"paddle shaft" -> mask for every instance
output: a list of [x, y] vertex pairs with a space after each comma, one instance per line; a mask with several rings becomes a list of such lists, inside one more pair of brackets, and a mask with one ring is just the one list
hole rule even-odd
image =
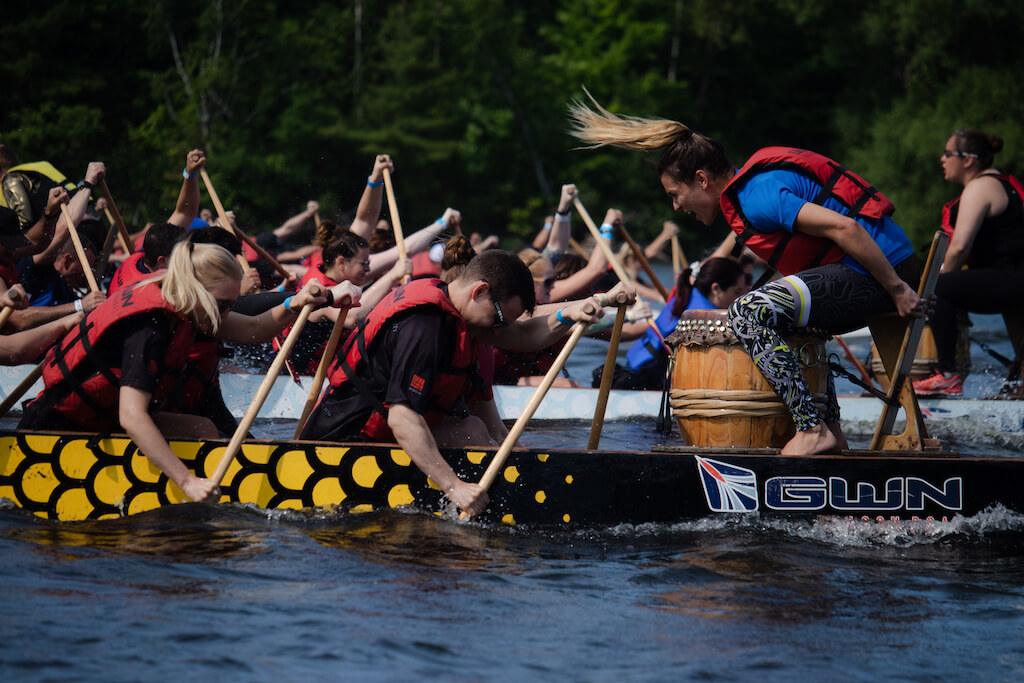
[[344, 323], [351, 305], [345, 305], [340, 308], [330, 336], [321, 358], [310, 390], [298, 421], [297, 427], [293, 438], [298, 439], [307, 420], [320, 395], [331, 359], [333, 359], [335, 353], [344, 329]]
[[606, 409], [614, 375], [616, 360], [622, 329], [624, 323], [627, 307], [624, 303], [618, 303], [616, 317], [603, 370], [602, 379], [587, 447], [590, 450], [596, 450], [599, 445]]
[[[2, 310], [0, 310], [0, 330], [4, 327], [15, 309], [11, 306], [4, 306]], [[17, 301], [21, 299], [21, 294], [19, 289], [10, 289], [8, 292], [8, 297], [13, 301]]]
[[675, 277], [678, 277], [679, 273], [683, 271], [689, 266], [679, 241], [678, 235], [674, 235], [671, 240], [672, 245], [673, 268]]
[[232, 231], [236, 236], [250, 246], [260, 257], [268, 262], [286, 281], [291, 278], [291, 274], [275, 259], [264, 249], [241, 229], [232, 223], [228, 218], [225, 210], [212, 184], [210, 177], [205, 168], [201, 168], [200, 172], [202, 179], [224, 229]]
[[634, 255], [640, 263], [641, 266], [651, 279], [653, 284], [666, 302], [669, 300], [669, 293], [662, 284], [652, 269], [648, 260], [642, 250], [629, 234], [624, 226], [620, 224], [619, 229], [623, 237], [629, 245]]
[[299, 335], [314, 307], [314, 304], [306, 304], [300, 314], [262, 382], [249, 408], [240, 422], [212, 478], [213, 482], [219, 486], [231, 464], [239, 452], [241, 445], [264, 403], [273, 385], [280, 373], [285, 361], [298, 339]]
[[854, 366], [862, 377], [863, 380], [870, 385], [872, 381], [870, 374], [865, 367], [855, 356], [840, 335], [835, 335], [835, 339], [844, 351], [844, 354], [847, 358]]
[[115, 202], [106, 183], [105, 178], [99, 182], [108, 203], [108, 210], [107, 208], [108, 219], [112, 219], [117, 226], [122, 243], [122, 247], [129, 256], [134, 252], [130, 236]]
[[[923, 328], [923, 322], [911, 321], [909, 331], [904, 336], [899, 352], [897, 362], [893, 369], [892, 378], [888, 391], [888, 400], [883, 408], [870, 448], [875, 451], [881, 449], [885, 436], [891, 434], [898, 412], [896, 403], [901, 393], [918, 347]], [[918, 292], [919, 297], [926, 300], [933, 294], [950, 238], [943, 232], [937, 232], [933, 240], [920, 282]]]
[[581, 257], [585, 259], [589, 259], [590, 255], [586, 251], [582, 245], [578, 243], [575, 239], [570, 237], [569, 242], [569, 246], [575, 250]]
[[[399, 261], [403, 261], [407, 258], [407, 254], [404, 241], [404, 235], [398, 210], [397, 202], [392, 182], [390, 169], [384, 167], [383, 176], [391, 220], [395, 238]], [[409, 275], [403, 276], [403, 285], [409, 281]]]
[[85, 276], [92, 292], [99, 292], [100, 290], [96, 280], [74, 223], [66, 204], [61, 204], [61, 209], [64, 217], [67, 224], [69, 235], [73, 243]]
[[34, 367], [26, 377], [11, 392], [0, 405], [0, 417], [4, 417], [13, 406], [35, 383], [41, 377], [45, 360]]

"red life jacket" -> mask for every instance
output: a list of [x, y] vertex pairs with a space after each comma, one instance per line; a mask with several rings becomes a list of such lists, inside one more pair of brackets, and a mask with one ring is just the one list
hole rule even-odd
[[[296, 364], [295, 370], [300, 373], [314, 375], [329, 339], [329, 328], [334, 326], [328, 319], [320, 323], [308, 323], [292, 352], [292, 359]], [[339, 284], [324, 273], [318, 267], [308, 269], [305, 274], [298, 289], [300, 290], [309, 282], [315, 280], [329, 288]], [[272, 341], [272, 346], [275, 351], [279, 350], [293, 327], [294, 323], [287, 326], [280, 334], [275, 336]], [[298, 345], [309, 342], [311, 338], [315, 339], [318, 333], [322, 338], [316, 349], [310, 352], [306, 349], [299, 353]], [[344, 332], [338, 343], [343, 344], [348, 335]], [[326, 336], [316, 330], [328, 330]], [[309, 357], [309, 363], [305, 362], [305, 357]]]
[[162, 365], [150, 369], [161, 377], [151, 399], [158, 404], [171, 394], [178, 379], [178, 373], [186, 365], [193, 342], [194, 330], [190, 320], [170, 307], [163, 298], [157, 283], [125, 288], [89, 313], [78, 326], [69, 331], [56, 347], [50, 349], [45, 358], [42, 374], [46, 392], [58, 391], [63, 393], [53, 409], [77, 425], [88, 427], [92, 431], [119, 431], [118, 408], [121, 369], [108, 367], [95, 350], [113, 325], [130, 317], [157, 310], [167, 311], [174, 319], [172, 336]]
[[842, 204], [846, 209], [848, 216], [877, 219], [895, 212], [892, 202], [858, 175], [825, 156], [806, 150], [782, 147], [769, 147], [757, 151], [736, 174], [723, 191], [720, 202], [724, 217], [738, 237], [738, 241], [748, 247], [773, 268], [784, 275], [800, 272], [809, 268], [842, 260], [847, 254], [830, 240], [801, 233], [781, 230], [770, 233], [759, 232], [746, 218], [738, 201], [738, 193], [753, 174], [774, 170], [790, 170], [804, 175], [822, 186], [822, 190], [814, 200], [814, 204], [822, 205], [830, 198]]
[[[355, 333], [351, 335], [343, 351], [333, 361], [327, 375], [332, 388], [352, 380], [365, 399], [377, 408], [360, 432], [367, 438], [375, 441], [394, 442], [395, 438], [387, 424], [388, 404], [381, 402], [354, 371], [373, 351], [375, 337], [396, 315], [418, 307], [437, 307], [450, 316], [455, 326], [455, 349], [451, 361], [443, 372], [434, 378], [430, 401], [432, 408], [423, 416], [429, 426], [434, 427], [461, 400], [469, 396], [474, 389], [474, 378], [478, 375], [476, 353], [478, 345], [469, 339], [465, 321], [441, 288], [443, 284], [440, 280], [428, 278], [413, 281], [393, 291], [372, 309]], [[379, 378], [381, 384], [386, 383], [387, 378]]]
[[[1014, 176], [1007, 174], [985, 174], [1000, 181], [1008, 197], [1007, 208], [997, 216], [985, 217], [975, 236], [967, 264], [976, 267], [994, 267], [1008, 269], [1021, 269], [1024, 265], [1024, 184]], [[952, 238], [955, 228], [961, 196], [959, 195], [943, 207], [941, 229]]]
[[144, 258], [144, 252], [136, 252], [123, 261], [116, 271], [108, 288], [108, 296], [112, 296], [118, 290], [136, 283], [163, 273], [163, 270], [146, 273], [142, 272], [139, 267]]
[[319, 248], [314, 252], [305, 260], [304, 265], [310, 270], [319, 270], [323, 262], [323, 255], [322, 248]]
[[410, 257], [412, 264], [412, 273], [411, 277], [415, 279], [426, 278], [437, 278], [441, 273], [441, 264], [430, 259], [430, 247], [424, 251], [419, 252]]

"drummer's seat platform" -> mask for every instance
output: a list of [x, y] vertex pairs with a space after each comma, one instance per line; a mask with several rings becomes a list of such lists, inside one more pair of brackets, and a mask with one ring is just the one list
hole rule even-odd
[[[869, 320], [869, 327], [881, 360], [889, 377], [888, 400], [884, 405], [870, 446], [871, 450], [895, 450], [908, 451], [939, 450], [941, 446], [938, 440], [929, 438], [917, 398], [908, 377], [926, 320], [922, 317], [903, 320], [895, 314], [886, 314]], [[933, 293], [950, 238], [944, 232], [937, 232], [934, 237], [918, 290], [919, 297], [929, 299]], [[900, 406], [905, 410], [906, 424], [902, 433], [892, 434]]]

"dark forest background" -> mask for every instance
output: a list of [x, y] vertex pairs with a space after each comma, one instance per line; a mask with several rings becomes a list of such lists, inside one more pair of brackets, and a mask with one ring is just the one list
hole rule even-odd
[[[406, 232], [432, 221], [449, 205], [462, 210], [466, 229], [503, 235], [507, 247], [536, 232], [546, 214], [553, 212], [561, 183], [576, 182], [591, 213], [598, 218], [609, 205], [622, 208], [634, 236], [648, 240], [673, 213], [653, 171], [653, 158], [627, 151], [580, 151], [567, 134], [566, 106], [586, 89], [613, 112], [671, 117], [722, 141], [736, 164], [760, 146], [781, 144], [811, 148], [852, 167], [895, 200], [898, 220], [920, 246], [937, 226], [941, 205], [959, 190], [943, 181], [938, 156], [953, 129], [973, 126], [1002, 136], [1007, 144], [996, 165], [1012, 171], [1024, 155], [1024, 3], [977, 0], [558, 0], [542, 2], [482, 0], [202, 1], [55, 0], [6, 8], [0, 36], [4, 104], [0, 120], [0, 139], [25, 161], [47, 159], [77, 181], [91, 159], [108, 163], [108, 183], [126, 219], [136, 223], [167, 218], [177, 194], [185, 153], [193, 147], [205, 148], [218, 195], [254, 232], [275, 226], [316, 198], [325, 214], [354, 211], [375, 153], [390, 153], [396, 162], [395, 186]], [[718, 241], [723, 234], [679, 216], [688, 255]]]

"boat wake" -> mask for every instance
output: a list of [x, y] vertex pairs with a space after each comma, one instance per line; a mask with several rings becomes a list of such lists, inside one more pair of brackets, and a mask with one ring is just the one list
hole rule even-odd
[[676, 534], [681, 536], [698, 535], [717, 537], [741, 535], [749, 537], [768, 533], [835, 546], [860, 548], [928, 546], [944, 542], [985, 543], [996, 538], [1024, 536], [1024, 515], [996, 506], [970, 517], [957, 515], [945, 520], [923, 519], [918, 520], [874, 519], [823, 516], [805, 520], [762, 518], [758, 514], [708, 517], [697, 521], [666, 524], [619, 525], [602, 530], [581, 530], [575, 533], [582, 537], [603, 535], [638, 538]]

